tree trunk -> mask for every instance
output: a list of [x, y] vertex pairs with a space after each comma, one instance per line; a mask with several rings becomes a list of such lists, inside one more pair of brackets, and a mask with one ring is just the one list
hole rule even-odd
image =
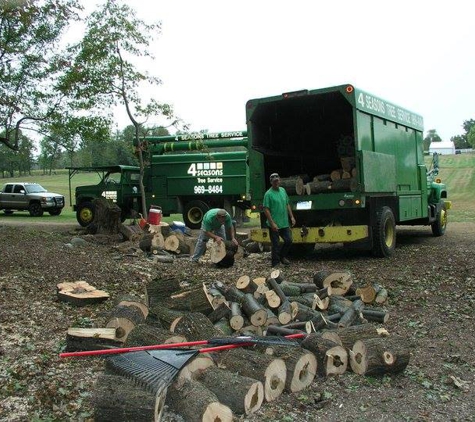
[[198, 375], [197, 379], [201, 382], [217, 396], [221, 403], [226, 404], [235, 414], [249, 414], [258, 410], [261, 406], [264, 399], [264, 388], [262, 382], [256, 380], [251, 378], [242, 376], [237, 373], [232, 372], [212, 366], [205, 371]]
[[116, 328], [116, 337], [121, 340], [125, 342], [130, 331], [137, 325], [144, 323], [145, 318], [140, 308], [133, 306], [124, 306], [120, 305], [122, 306], [117, 306], [112, 310], [110, 315], [109, 320], [106, 326], [108, 328]]
[[257, 301], [251, 293], [247, 293], [242, 303], [242, 309], [249, 319], [252, 325], [257, 326], [262, 326], [266, 323], [267, 317], [267, 310], [260, 304]]
[[100, 197], [93, 200], [94, 212], [94, 218], [87, 230], [94, 234], [116, 234], [120, 233], [121, 219], [121, 208], [111, 201], [104, 198], [104, 197]]
[[371, 324], [363, 324], [361, 325], [357, 325], [345, 328], [339, 328], [336, 332], [340, 340], [340, 344], [344, 346], [348, 350], [352, 348], [357, 340], [365, 340], [371, 338], [385, 338], [388, 336], [388, 332], [383, 328], [377, 328]]
[[127, 337], [125, 344], [128, 347], [144, 346], [174, 343], [178, 343], [187, 341], [185, 336], [174, 334], [168, 330], [156, 327], [146, 324], [139, 324], [132, 329]]

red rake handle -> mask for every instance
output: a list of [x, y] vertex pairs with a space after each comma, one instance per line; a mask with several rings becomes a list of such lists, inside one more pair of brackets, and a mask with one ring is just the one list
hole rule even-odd
[[[105, 349], [88, 351], [70, 352], [59, 353], [59, 358], [75, 357], [96, 356], [118, 354], [131, 352], [152, 350], [169, 349], [184, 347], [190, 347], [210, 344], [207, 339], [198, 341], [165, 344], [133, 347], [125, 348]], [[233, 348], [253, 345], [255, 343], [241, 343], [235, 344], [229, 343], [231, 344], [201, 349], [199, 351], [200, 353], [204, 353], [230, 349]], [[289, 339], [296, 338], [301, 338], [307, 335], [305, 334], [291, 334], [291, 335], [284, 336]]]

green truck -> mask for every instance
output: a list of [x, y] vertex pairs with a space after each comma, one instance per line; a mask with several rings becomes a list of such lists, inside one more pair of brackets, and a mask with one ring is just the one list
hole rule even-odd
[[[249, 145], [250, 179], [252, 205], [260, 209], [265, 191], [269, 188], [268, 176], [274, 172], [290, 179], [303, 176], [307, 180], [303, 195], [290, 195], [290, 201], [298, 226], [292, 229], [293, 239], [296, 244], [339, 243], [373, 250], [374, 255], [383, 257], [392, 255], [396, 242], [396, 225], [430, 225], [435, 236], [444, 235], [447, 222], [447, 211], [452, 204], [447, 199], [447, 188], [437, 177], [437, 168], [428, 171], [424, 163], [423, 148], [423, 119], [418, 115], [349, 85], [286, 93], [281, 95], [250, 100], [246, 106], [246, 114]], [[268, 229], [263, 228], [251, 231], [251, 238], [262, 242], [269, 241]]]
[[[294, 244], [338, 243], [372, 250], [376, 256], [390, 256], [396, 246], [396, 225], [430, 225], [435, 236], [443, 235], [447, 224], [447, 211], [452, 204], [447, 199], [447, 188], [437, 177], [437, 168], [426, 170], [423, 153], [423, 121], [420, 116], [349, 85], [285, 93], [281, 95], [250, 100], [246, 105], [247, 131], [189, 134], [184, 135], [146, 138], [146, 167], [143, 175], [147, 206], [160, 205], [164, 216], [181, 212], [185, 225], [199, 229], [204, 212], [213, 207], [248, 209], [261, 212], [264, 193], [269, 187], [269, 174], [279, 173], [288, 192], [297, 223], [292, 232]], [[123, 219], [140, 210], [138, 183], [131, 183], [132, 177], [138, 177], [138, 168], [115, 167], [120, 173], [119, 183], [112, 187], [106, 171], [100, 185], [76, 188], [76, 208], [79, 223], [87, 225], [93, 214], [92, 197], [109, 195], [123, 209]], [[263, 217], [260, 228], [251, 230], [251, 239], [261, 242], [270, 242], [269, 235]], [[121, 184], [128, 184], [125, 189], [118, 190]]]

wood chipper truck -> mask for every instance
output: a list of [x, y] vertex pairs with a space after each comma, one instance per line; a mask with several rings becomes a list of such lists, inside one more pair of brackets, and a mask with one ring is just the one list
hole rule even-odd
[[[447, 222], [447, 211], [451, 205], [447, 198], [447, 188], [437, 177], [437, 169], [427, 171], [423, 157], [423, 120], [420, 116], [349, 85], [285, 93], [281, 95], [249, 100], [246, 106], [246, 114], [250, 172], [250, 191], [252, 208], [261, 210], [265, 191], [270, 187], [269, 175], [275, 172], [279, 174], [289, 193], [290, 201], [297, 223], [292, 230], [294, 244], [337, 243], [369, 249], [377, 256], [386, 257], [394, 252], [396, 241], [396, 225], [430, 225], [435, 236], [444, 235]], [[270, 242], [268, 231], [263, 222], [261, 229], [252, 230], [251, 239], [262, 242]]]
[[[192, 229], [200, 228], [202, 219], [207, 210], [214, 207], [225, 208], [231, 212], [233, 207], [240, 209], [250, 208], [249, 179], [249, 171], [246, 132], [201, 133], [173, 136], [147, 137], [144, 154], [147, 164], [144, 170], [144, 184], [147, 208], [153, 205], [159, 206], [164, 216], [181, 213], [185, 224]], [[101, 178], [98, 184], [76, 187], [74, 208], [79, 223], [83, 226], [90, 224], [94, 217], [94, 209], [93, 200], [102, 196], [110, 199], [120, 207], [122, 220], [142, 213], [139, 189], [139, 167], [129, 166], [105, 166], [101, 167], [69, 167], [70, 191], [72, 177], [81, 172], [97, 172]]]

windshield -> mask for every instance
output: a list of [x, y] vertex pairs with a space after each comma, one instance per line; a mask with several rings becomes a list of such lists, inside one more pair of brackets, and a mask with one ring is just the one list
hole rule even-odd
[[27, 185], [25, 186], [27, 193], [38, 193], [47, 192], [47, 190], [40, 185]]
[[120, 183], [121, 179], [121, 173], [109, 173], [105, 176], [104, 181], [106, 183]]

